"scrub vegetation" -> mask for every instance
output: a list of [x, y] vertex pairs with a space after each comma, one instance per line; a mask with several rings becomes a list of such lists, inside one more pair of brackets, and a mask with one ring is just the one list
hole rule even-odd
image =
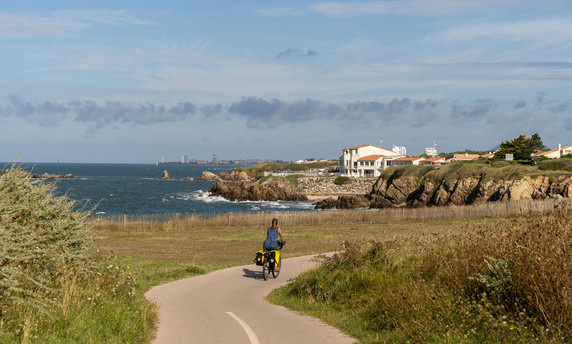
[[497, 224], [471, 223], [460, 232], [431, 242], [409, 239], [386, 242], [375, 241], [346, 244], [344, 252], [330, 259], [319, 269], [302, 275], [287, 286], [271, 294], [272, 301], [322, 318], [366, 343], [568, 343], [572, 341], [572, 245], [572, 218], [562, 212], [547, 216], [515, 218], [501, 226]]
[[87, 222], [89, 211], [76, 211], [78, 204], [65, 196], [56, 196], [55, 185], [32, 180], [27, 173], [13, 165], [0, 174], [0, 297], [0, 343], [60, 343], [81, 342], [90, 343], [147, 342], [156, 320], [156, 314], [153, 306], [145, 300], [136, 287], [136, 273], [127, 266], [119, 264], [112, 255], [101, 253], [94, 249], [92, 225]]

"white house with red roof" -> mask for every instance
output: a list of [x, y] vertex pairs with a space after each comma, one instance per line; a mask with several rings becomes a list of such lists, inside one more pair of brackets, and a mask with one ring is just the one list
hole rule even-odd
[[380, 173], [387, 165], [387, 161], [400, 155], [398, 153], [379, 147], [371, 145], [362, 145], [353, 147], [342, 149], [343, 154], [340, 159], [340, 171], [341, 175], [356, 177], [378, 177]]
[[438, 157], [433, 157], [424, 159], [420, 161], [420, 164], [425, 165], [432, 165], [436, 167], [439, 167], [447, 163], [446, 159], [444, 157], [436, 156]]
[[414, 165], [419, 165], [421, 161], [423, 161], [425, 158], [417, 156], [409, 156], [405, 157], [399, 157], [391, 160], [388, 164], [388, 166], [395, 166]]
[[545, 152], [534, 154], [537, 156], [542, 156], [553, 159], [555, 158], [559, 158], [563, 156], [568, 154], [572, 154], [572, 146], [561, 147], [561, 144], [558, 144], [558, 146], [556, 149]]

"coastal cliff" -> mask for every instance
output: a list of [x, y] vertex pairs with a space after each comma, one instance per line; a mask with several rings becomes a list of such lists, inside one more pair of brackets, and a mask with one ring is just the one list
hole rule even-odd
[[335, 199], [327, 199], [318, 203], [315, 207], [319, 209], [342, 208], [351, 208], [362, 207], [366, 204], [371, 208], [408, 207], [479, 204], [484, 202], [555, 198], [572, 196], [572, 172], [550, 172], [540, 171], [533, 167], [518, 166], [492, 167], [485, 164], [453, 164], [437, 170], [429, 167], [410, 166], [390, 169], [384, 172], [373, 186], [371, 192], [366, 196], [367, 202], [359, 195], [359, 202], [349, 202], [339, 197]]

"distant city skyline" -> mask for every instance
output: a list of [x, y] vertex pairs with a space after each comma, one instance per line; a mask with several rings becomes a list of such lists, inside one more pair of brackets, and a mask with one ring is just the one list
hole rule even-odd
[[439, 151], [488, 150], [521, 134], [539, 134], [547, 147], [572, 144], [572, 2], [565, 0], [414, 0], [346, 1], [194, 1], [104, 0], [92, 3], [67, 0], [3, 2], [0, 12], [0, 161], [65, 162], [155, 163], [163, 157], [176, 161], [183, 155], [209, 161], [215, 151], [221, 160], [249, 159], [296, 160], [306, 158], [338, 158], [343, 148], [365, 144], [406, 147], [408, 154], [421, 154], [436, 141]]

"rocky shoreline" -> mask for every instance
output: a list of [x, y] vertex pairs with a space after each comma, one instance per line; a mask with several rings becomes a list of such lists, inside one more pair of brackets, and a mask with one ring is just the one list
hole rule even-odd
[[261, 200], [274, 201], [316, 201], [315, 209], [389, 208], [476, 204], [487, 202], [572, 197], [572, 178], [571, 174], [553, 175], [534, 175], [517, 177], [489, 178], [484, 173], [467, 176], [450, 175], [435, 180], [430, 171], [426, 177], [393, 175], [383, 176], [379, 178], [350, 178], [341, 185], [336, 185], [334, 177], [299, 177], [294, 183], [281, 178], [273, 178], [260, 182], [245, 179], [222, 182], [218, 180], [210, 190], [211, 194], [235, 201], [257, 201]]

